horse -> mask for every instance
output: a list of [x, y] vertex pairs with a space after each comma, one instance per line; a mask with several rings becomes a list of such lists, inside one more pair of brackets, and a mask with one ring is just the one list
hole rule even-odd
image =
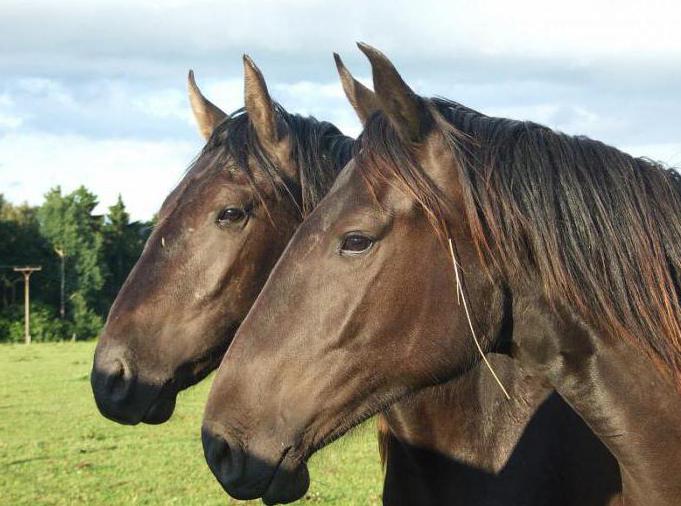
[[598, 141], [562, 134], [537, 124], [476, 115], [454, 101], [422, 98], [411, 90], [387, 58], [372, 47], [359, 44], [371, 64], [375, 91], [382, 109], [371, 114], [354, 149], [355, 155], [324, 199], [297, 230], [238, 331], [219, 368], [205, 408], [202, 436], [206, 461], [223, 488], [237, 498], [261, 498], [268, 504], [289, 502], [302, 496], [310, 485], [306, 459], [356, 425], [417, 392], [460, 378], [476, 366], [495, 366], [482, 360], [486, 352], [503, 349], [516, 367], [542, 377], [569, 404], [617, 460], [621, 474], [622, 504], [669, 505], [681, 503], [681, 396], [679, 392], [681, 348], [681, 175], [647, 159], [636, 159]]
[[[190, 102], [200, 131], [209, 142], [184, 179], [163, 205], [156, 240], [157, 251], [148, 246], [118, 297], [97, 351], [92, 381], [96, 399], [104, 415], [122, 423], [162, 423], [171, 416], [178, 392], [205, 377], [216, 365], [231, 337], [233, 323], [206, 332], [200, 325], [189, 328], [180, 325], [202, 311], [213, 311], [220, 303], [229, 306], [240, 296], [239, 314], [246, 311], [273, 264], [269, 257], [261, 262], [263, 246], [278, 257], [285, 241], [297, 224], [277, 219], [275, 224], [284, 238], [273, 242], [267, 219], [260, 229], [237, 230], [238, 234], [249, 234], [247, 239], [237, 237], [215, 218], [223, 233], [229, 233], [220, 247], [211, 240], [185, 240], [169, 253], [172, 223], [195, 223], [207, 210], [236, 214], [223, 205], [227, 202], [252, 202], [256, 197], [225, 198], [223, 193], [207, 193], [211, 185], [231, 186], [229, 192], [252, 191], [268, 195], [267, 213], [302, 218], [288, 207], [291, 193], [305, 216], [328, 189], [338, 170], [349, 157], [348, 138], [340, 138], [334, 129], [310, 119], [292, 117], [271, 101], [262, 75], [250, 59], [245, 59], [246, 110], [229, 117], [202, 95], [190, 71], [188, 82]], [[573, 504], [604, 504], [603, 498], [616, 488], [618, 477], [606, 450], [550, 389], [527, 374], [520, 374], [500, 356], [492, 358], [499, 369], [504, 368], [506, 381], [514, 390], [523, 392], [522, 402], [501, 405], [479, 372], [472, 372], [468, 378], [426, 395], [387, 415], [386, 431], [381, 437], [383, 447], [387, 449], [384, 500], [385, 504], [453, 504], [453, 496], [462, 504], [473, 504], [482, 493], [486, 497], [534, 497], [536, 504], [545, 504], [545, 490], [557, 490]], [[281, 162], [265, 148], [273, 143], [258, 122], [267, 117], [262, 110], [283, 115], [278, 121], [291, 130], [288, 150], [297, 152], [296, 163], [307, 164], [281, 173]], [[354, 80], [336, 54], [336, 62], [344, 90], [363, 122], [378, 104], [373, 93]], [[174, 306], [159, 302], [173, 293], [161, 291], [161, 274], [164, 286], [216, 292], [211, 304]], [[206, 286], [200, 271], [211, 268], [239, 273], [239, 281], [223, 288]], [[315, 182], [313, 186], [294, 192], [266, 193], [277, 190], [268, 179], [285, 181], [291, 173], [297, 184]], [[533, 475], [546, 467], [548, 452], [552, 455], [554, 481], [560, 480], [560, 486], [539, 485]], [[123, 377], [107, 377], [100, 362], [106, 367], [107, 355], [124, 372]], [[505, 466], [501, 478], [492, 472], [508, 460], [510, 452], [521, 466]], [[456, 410], [469, 424], [441, 423]], [[148, 267], [157, 264], [159, 251], [168, 264], [161, 273]], [[191, 233], [211, 234], [213, 222]], [[550, 422], [555, 432], [543, 433], [540, 427]], [[248, 241], [250, 250], [240, 255], [241, 241]], [[485, 431], [472, 421], [471, 405]], [[189, 258], [194, 262], [189, 273], [183, 268]], [[495, 432], [498, 441], [490, 443], [488, 433]], [[246, 178], [250, 173], [256, 181], [254, 189]], [[181, 336], [163, 329], [181, 328]], [[227, 167], [233, 169], [227, 177], [219, 172]], [[248, 271], [237, 262], [252, 262]], [[188, 204], [170, 211], [182, 199]], [[312, 143], [304, 143], [303, 135], [311, 135]], [[436, 433], [425, 425], [439, 425]], [[227, 283], [230, 279], [222, 275], [220, 282]], [[233, 262], [213, 266], [211, 262]], [[161, 376], [153, 384], [147, 379]], [[332, 165], [324, 164], [329, 154]], [[298, 122], [306, 122], [308, 132]]]
[[235, 332], [298, 224], [315, 206], [350, 157], [353, 141], [330, 123], [289, 113], [272, 100], [261, 72], [250, 58], [244, 55], [245, 108], [228, 115], [202, 95], [191, 70], [188, 77], [189, 100], [200, 131], [207, 142], [177, 187], [169, 194], [162, 205], [156, 225], [140, 257], [116, 297], [95, 352], [91, 382], [97, 406], [103, 415], [122, 424], [163, 423], [172, 416], [178, 392], [200, 381], [217, 367]]
[[[378, 415], [379, 447], [385, 470], [383, 502], [389, 505], [427, 505], [516, 504], [524, 506], [554, 504], [581, 506], [615, 504], [621, 487], [618, 466], [611, 454], [569, 407], [541, 377], [522, 371], [505, 355], [495, 352], [487, 356], [507, 387], [512, 390], [512, 401], [508, 402], [483, 368], [477, 367], [447, 384], [421, 392], [405, 402], [398, 403]], [[346, 96], [363, 124], [381, 106], [374, 93], [353, 77], [338, 54], [333, 54]], [[467, 114], [483, 116], [478, 112], [468, 108]]]

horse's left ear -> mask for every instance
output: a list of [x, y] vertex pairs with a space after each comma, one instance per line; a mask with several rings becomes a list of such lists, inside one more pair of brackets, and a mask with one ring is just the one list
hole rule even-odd
[[379, 100], [383, 111], [400, 134], [404, 141], [415, 143], [422, 141], [428, 132], [430, 116], [428, 112], [423, 99], [411, 90], [385, 55], [376, 49], [364, 43], [358, 43], [358, 47], [367, 57], [371, 63], [375, 93]]
[[356, 112], [363, 126], [369, 117], [376, 111], [380, 109], [380, 103], [374, 92], [355, 79], [344, 64], [341, 58], [337, 53], [333, 53], [336, 65], [344, 92], [347, 98]]
[[225, 120], [228, 116], [227, 114], [203, 96], [195, 81], [193, 70], [189, 70], [188, 77], [188, 95], [193, 113], [200, 131], [204, 138], [208, 140], [216, 126]]
[[267, 149], [271, 149], [277, 144], [280, 139], [277, 122], [277, 117], [274, 104], [269, 94], [265, 81], [261, 72], [249, 56], [244, 55], [243, 59], [244, 63], [244, 79], [245, 105], [249, 119], [255, 130], [260, 143]]

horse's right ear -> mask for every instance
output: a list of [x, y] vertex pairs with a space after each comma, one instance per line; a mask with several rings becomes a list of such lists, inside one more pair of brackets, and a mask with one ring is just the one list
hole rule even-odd
[[375, 93], [380, 102], [381, 108], [404, 141], [418, 143], [424, 139], [430, 125], [428, 112], [424, 100], [415, 93], [411, 89], [403, 80], [393, 65], [383, 53], [365, 43], [358, 43], [358, 47], [367, 57], [371, 63]]
[[190, 104], [200, 132], [206, 140], [208, 140], [216, 126], [229, 116], [203, 96], [195, 81], [193, 70], [189, 70], [188, 77], [188, 93]]
[[248, 55], [243, 55], [244, 71], [245, 108], [248, 113], [249, 119], [254, 128], [259, 141], [266, 147], [273, 147], [280, 141], [280, 137], [277, 125], [277, 115], [274, 103], [270, 96], [263, 76], [260, 70]]
[[380, 103], [374, 92], [355, 79], [345, 66], [340, 57], [337, 53], [333, 53], [336, 65], [344, 92], [349, 101], [356, 112], [363, 126], [369, 117], [376, 111], [380, 109]]

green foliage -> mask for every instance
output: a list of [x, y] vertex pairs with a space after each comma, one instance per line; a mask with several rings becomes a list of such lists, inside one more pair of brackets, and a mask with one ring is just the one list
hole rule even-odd
[[[60, 341], [71, 337], [72, 327], [70, 322], [61, 320], [55, 317], [54, 311], [51, 307], [39, 302], [31, 302], [30, 329], [31, 337], [33, 342], [43, 342]], [[15, 343], [24, 342], [24, 308], [20, 305], [13, 305], [0, 312], [0, 336], [5, 336], [4, 340]]]
[[55, 250], [62, 250], [66, 256], [66, 283], [70, 294], [78, 294], [88, 307], [95, 307], [104, 283], [106, 268], [103, 257], [102, 217], [91, 214], [98, 203], [96, 197], [82, 186], [70, 194], [62, 195], [61, 188], [57, 187], [47, 193], [44, 204], [37, 210], [41, 233]]
[[[12, 266], [41, 265], [43, 270], [31, 275], [31, 300], [37, 307], [31, 322], [31, 332], [35, 340], [88, 339], [96, 336], [100, 331], [105, 317], [119, 289], [142, 250], [148, 229], [148, 224], [131, 221], [120, 196], [116, 204], [110, 207], [108, 215], [100, 216], [93, 213], [97, 203], [97, 197], [82, 186], [71, 193], [63, 194], [61, 188], [54, 188], [46, 194], [44, 203], [39, 207], [9, 204], [0, 194], [0, 342], [23, 340], [23, 277], [12, 270]], [[58, 318], [61, 301], [61, 253], [63, 257], [65, 280], [65, 320]], [[52, 330], [43, 329], [51, 326]]]
[[[37, 208], [23, 204], [15, 206], [5, 201], [0, 194], [0, 310], [12, 304], [23, 302], [23, 279], [21, 275], [12, 271], [12, 266], [41, 265], [48, 272], [55, 265], [53, 257], [48, 241], [40, 234], [37, 216]], [[56, 294], [57, 286], [48, 278], [41, 275], [41, 282], [32, 293], [32, 298], [49, 304]]]
[[[199, 430], [203, 409], [210, 385], [210, 378], [179, 396], [175, 415], [162, 427], [145, 425], [123, 426], [104, 419], [97, 411], [90, 388], [89, 375], [95, 343], [69, 343], [25, 345], [0, 345], [0, 398], [5, 407], [0, 418], [0, 505], [75, 505], [130, 504], [160, 505], [175, 504], [193, 506], [250, 504], [261, 505], [261, 501], [239, 502], [229, 499], [210, 472], [204, 460]], [[343, 438], [314, 456], [310, 462], [311, 486], [306, 498], [294, 504], [353, 506], [379, 505], [382, 479], [375, 434], [375, 424], [371, 420], [352, 435]]]
[[82, 340], [83, 339], [89, 339], [97, 337], [103, 325], [103, 321], [102, 317], [95, 313], [95, 311], [88, 306], [83, 296], [79, 293], [74, 293], [71, 299], [73, 310], [73, 320], [72, 331], [74, 339]]
[[104, 255], [108, 271], [105, 282], [103, 292], [105, 296], [102, 300], [112, 302], [143, 249], [146, 238], [148, 225], [137, 222], [130, 222], [130, 218], [120, 195], [117, 202], [109, 208], [103, 228]]

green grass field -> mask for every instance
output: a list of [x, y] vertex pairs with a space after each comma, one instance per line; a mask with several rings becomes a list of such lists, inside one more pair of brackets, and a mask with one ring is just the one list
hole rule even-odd
[[[96, 409], [89, 385], [89, 375], [94, 343], [64, 343], [60, 344], [0, 345], [0, 503], [9, 505], [28, 504], [236, 504], [222, 490], [209, 471], [203, 457], [199, 432], [204, 401], [211, 378], [180, 396], [175, 414], [167, 424], [156, 426], [124, 427], [104, 419]], [[312, 458], [310, 468], [312, 484], [307, 496], [301, 503], [351, 505], [379, 504], [382, 478], [374, 433], [374, 422], [370, 422]]]

